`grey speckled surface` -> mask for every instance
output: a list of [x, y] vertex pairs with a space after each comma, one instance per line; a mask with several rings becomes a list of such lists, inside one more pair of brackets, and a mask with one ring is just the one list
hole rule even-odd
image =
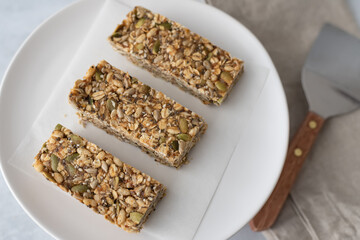
[[[75, 0], [34, 0], [30, 1], [24, 0], [19, 0], [15, 1], [9, 0], [0, 0], [0, 7], [0, 39], [0, 81], [1, 81], [6, 69], [15, 53], [22, 43], [39, 24], [52, 15], [74, 1]], [[12, 240], [13, 239], [23, 239], [32, 240], [53, 239], [49, 235], [33, 222], [16, 201], [9, 190], [2, 176], [0, 176], [0, 190], [1, 194], [0, 203], [0, 239]], [[264, 240], [261, 234], [252, 232], [248, 226], [246, 226], [231, 238], [231, 240]]]
[[[292, 189], [290, 197], [286, 202], [277, 220], [270, 230], [264, 232], [268, 240], [291, 240], [360, 239], [360, 217], [359, 194], [360, 189], [358, 184], [351, 184], [360, 182], [359, 171], [360, 167], [358, 146], [359, 140], [359, 110], [331, 118], [327, 120], [307, 158]], [[306, 99], [301, 86], [301, 70], [311, 46], [324, 23], [330, 23], [360, 38], [359, 29], [352, 15], [360, 5], [358, 0], [338, 0], [334, 1], [320, 0], [280, 0], [264, 1], [242, 0], [210, 0], [212, 4], [233, 16], [251, 30], [263, 44], [269, 53], [278, 71], [284, 87], [288, 102], [290, 121], [290, 135], [294, 134], [303, 120], [308, 110]], [[336, 70], [340, 73], [343, 69], [339, 66]]]
[[[15, 1], [9, 0], [0, 0], [0, 7], [0, 39], [0, 75], [1, 79], [12, 57], [25, 39], [37, 26], [47, 18], [70, 3], [74, 2], [74, 0], [34, 0], [30, 1], [24, 0], [19, 0]], [[38, 240], [45, 239], [53, 239], [32, 221], [21, 208], [18, 203], [14, 200], [1, 175], [0, 180], [0, 190], [1, 194], [0, 203], [0, 239], [34, 239]], [[253, 233], [247, 225], [240, 231], [231, 238], [231, 240], [263, 240], [264, 238], [260, 233]], [[354, 12], [357, 19], [360, 25], [360, 0], [349, 0], [351, 10]]]

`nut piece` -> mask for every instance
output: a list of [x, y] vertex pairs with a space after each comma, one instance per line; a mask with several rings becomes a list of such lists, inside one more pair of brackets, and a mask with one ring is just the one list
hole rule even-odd
[[36, 171], [41, 172], [43, 171], [44, 167], [41, 162], [42, 161], [35, 161], [35, 163], [33, 165], [36, 170]]
[[131, 206], [134, 206], [136, 203], [135, 199], [132, 197], [130, 196], [126, 198], [125, 201], [125, 202]]
[[156, 35], [157, 31], [157, 28], [152, 28], [147, 34], [147, 38], [150, 38]]
[[93, 189], [95, 189], [98, 184], [98, 182], [95, 178], [90, 184], [90, 187]]
[[144, 34], [142, 34], [136, 38], [136, 42], [139, 43], [145, 42], [144, 41], [146, 37], [146, 35]]
[[194, 61], [201, 61], [202, 60], [202, 56], [200, 52], [195, 52], [197, 53], [193, 53], [192, 58]]
[[104, 160], [103, 162], [102, 160], [101, 167], [104, 172], [108, 172], [108, 166], [106, 162]]
[[43, 170], [42, 174], [50, 181], [55, 183], [56, 182], [49, 172], [44, 172]]
[[122, 163], [119, 158], [114, 157], [113, 160], [115, 164], [119, 167], [122, 167]]
[[160, 118], [160, 114], [159, 110], [154, 110], [153, 114], [155, 121], [158, 121]]
[[115, 164], [111, 164], [110, 168], [109, 169], [109, 173], [111, 177], [116, 177], [118, 172], [118, 169]]
[[143, 43], [139, 43], [135, 45], [135, 48], [138, 50], [143, 50], [145, 47]]
[[120, 225], [124, 223], [126, 219], [126, 213], [124, 209], [121, 209], [118, 216], [117, 220], [117, 224]]
[[59, 183], [63, 182], [63, 178], [61, 174], [56, 172], [55, 174], [54, 172], [54, 178], [57, 183]]
[[128, 189], [120, 187], [118, 190], [118, 193], [121, 195], [126, 196], [130, 195], [130, 191]]
[[63, 137], [63, 133], [60, 131], [55, 130], [52, 135], [52, 136], [56, 138], [60, 138]]
[[92, 98], [96, 101], [102, 99], [105, 95], [106, 94], [102, 91], [97, 91], [99, 92], [96, 92], [92, 94]]
[[178, 127], [169, 127], [168, 129], [167, 127], [167, 132], [171, 134], [176, 134], [180, 133], [180, 131]]

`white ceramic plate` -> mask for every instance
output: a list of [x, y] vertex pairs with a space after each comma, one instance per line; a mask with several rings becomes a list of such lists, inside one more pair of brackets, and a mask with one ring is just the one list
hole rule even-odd
[[[35, 185], [29, 188], [30, 178], [10, 165], [7, 161], [29, 129], [49, 95], [57, 79], [52, 76], [60, 76], [72, 55], [76, 51], [93, 19], [103, 2], [95, 0], [88, 0], [75, 3], [53, 16], [33, 32], [16, 54], [5, 75], [1, 89], [0, 102], [0, 155], [2, 172], [9, 187], [17, 200], [27, 213], [42, 227], [53, 236], [63, 239], [71, 239], [81, 236], [90, 240], [97, 236], [87, 236], [86, 232], [77, 232], [76, 225], [81, 224], [74, 219], [66, 222], [57, 219], [55, 214], [62, 209], [48, 209], [43, 205], [39, 204], [38, 198], [46, 198], [45, 193]], [[184, 18], [190, 18], [185, 14], [188, 8], [197, 10], [198, 14], [190, 16], [195, 21], [202, 21], [207, 29], [211, 29], [207, 24], [207, 18], [216, 19], [218, 24], [229, 29], [229, 34], [233, 34], [250, 50], [241, 57], [246, 61], [255, 62], [271, 70], [268, 79], [251, 117], [251, 123], [245, 131], [245, 136], [240, 144], [241, 150], [240, 161], [231, 161], [197, 232], [196, 239], [221, 239], [228, 238], [246, 224], [260, 208], [271, 192], [277, 180], [283, 165], [288, 141], [288, 115], [285, 95], [275, 68], [269, 56], [264, 48], [254, 35], [241, 24], [226, 14], [210, 6], [190, 1], [184, 1], [148, 0], [153, 4], [161, 4], [169, 9], [169, 17], [173, 9], [184, 13]], [[223, 36], [218, 36], [218, 39], [209, 39], [221, 43]], [[125, 234], [127, 239], [132, 236]], [[118, 237], [123, 234], [120, 230]]]

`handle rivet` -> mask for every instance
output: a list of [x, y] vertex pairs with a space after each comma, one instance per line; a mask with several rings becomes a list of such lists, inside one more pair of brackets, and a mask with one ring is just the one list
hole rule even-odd
[[313, 120], [311, 120], [308, 125], [310, 125], [308, 126], [312, 129], [315, 129], [317, 126], [317, 122]]
[[294, 155], [297, 157], [300, 157], [303, 153], [303, 152], [300, 148], [296, 148], [294, 151]]

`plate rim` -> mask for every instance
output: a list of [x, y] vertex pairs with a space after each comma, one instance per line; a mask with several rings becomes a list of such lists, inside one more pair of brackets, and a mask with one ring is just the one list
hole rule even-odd
[[[5, 71], [0, 84], [0, 109], [1, 109], [3, 98], [3, 92], [5, 88], [5, 84], [9, 81], [7, 77], [14, 63], [19, 57], [20, 53], [25, 49], [28, 43], [32, 38], [35, 35], [42, 30], [43, 27], [51, 20], [56, 17], [60, 16], [63, 12], [68, 10], [89, 0], [77, 0], [56, 11], [49, 16], [33, 29], [29, 35], [25, 39], [18, 48], [15, 53], [12, 57]], [[37, 217], [30, 213], [24, 205], [21, 200], [11, 186], [11, 184], [8, 177], [4, 170], [3, 164], [5, 164], [7, 160], [4, 160], [0, 150], [0, 171], [7, 186], [12, 195], [25, 213], [29, 216], [31, 220], [45, 232], [55, 239], [57, 239], [57, 236], [42, 224], [40, 222]], [[1, 122], [1, 117], [0, 120]]]
[[[196, 1], [190, 0], [186, 0], [187, 2], [191, 2], [192, 4], [205, 5], [223, 16], [230, 18], [233, 21], [240, 25], [249, 32], [252, 36], [258, 43], [271, 66], [271, 70], [275, 76], [276, 80], [280, 85], [281, 97], [284, 109], [281, 111], [284, 112], [285, 119], [283, 119], [286, 123], [286, 129], [284, 129], [284, 138], [288, 139], [289, 135], [289, 115], [287, 102], [284, 88], [276, 68], [269, 54], [263, 45], [257, 37], [245, 26], [240, 22], [230, 15], [219, 9], [211, 5], [202, 3]], [[49, 23], [49, 21], [56, 17], [58, 17], [64, 12], [69, 10], [73, 8], [77, 5], [83, 4], [84, 2], [88, 2], [91, 0], [78, 0], [72, 3], [71, 3], [59, 10], [52, 14], [36, 27], [29, 35], [19, 47], [9, 63], [4, 74], [0, 87], [0, 107], [2, 106], [3, 94], [6, 84], [6, 83], [11, 80], [7, 77], [14, 63], [19, 57], [22, 51], [26, 48], [27, 44], [31, 38], [39, 32], [41, 32], [42, 28]], [[37, 217], [30, 213], [27, 209], [22, 203], [22, 201], [14, 191], [8, 178], [3, 166], [7, 162], [3, 158], [0, 151], [0, 169], [3, 176], [5, 182], [9, 189], [11, 193], [14, 197], [21, 207], [32, 220], [42, 229], [50, 235], [56, 239], [56, 234], [47, 229], [45, 225], [41, 224]], [[277, 177], [267, 195], [269, 197], [274, 188], [280, 175], [285, 159], [287, 148], [288, 140], [287, 140], [285, 145], [286, 145], [283, 149], [283, 160], [281, 166], [278, 170]], [[227, 234], [227, 237], [230, 237], [243, 227], [243, 225], [237, 228], [237, 230]], [[266, 202], [267, 198], [266, 198], [258, 209]], [[98, 3], [103, 4], [105, 0], [102, 0], [101, 3], [99, 2]], [[219, 185], [222, 180], [221, 178]], [[225, 169], [224, 176], [226, 172]], [[217, 193], [215, 191], [214, 195]], [[209, 205], [213, 202], [211, 201]]]

